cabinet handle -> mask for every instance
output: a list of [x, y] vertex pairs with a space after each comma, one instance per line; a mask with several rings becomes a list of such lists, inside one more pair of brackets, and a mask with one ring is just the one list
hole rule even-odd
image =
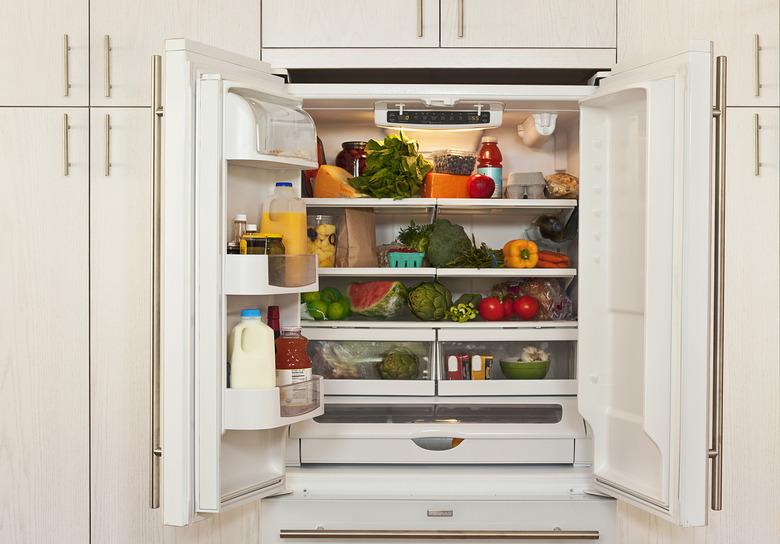
[[111, 127], [110, 114], [105, 114], [104, 123], [104, 176], [107, 177], [110, 175], [110, 135]]
[[417, 37], [423, 37], [423, 0], [417, 0]]
[[69, 35], [64, 33], [63, 38], [63, 56], [64, 78], [64, 96], [67, 97], [69, 96], [69, 90], [71, 86], [69, 82], [69, 53], [71, 49], [69, 42]]
[[111, 53], [110, 36], [108, 35], [104, 35], [104, 97], [111, 97], [111, 89], [110, 66], [110, 51]]
[[152, 319], [151, 327], [152, 349], [150, 370], [151, 412], [150, 430], [151, 434], [150, 470], [151, 479], [150, 507], [155, 509], [160, 507], [160, 466], [162, 453], [160, 439], [160, 305], [161, 209], [161, 146], [162, 104], [162, 57], [154, 54], [151, 65], [152, 127], [152, 217], [153, 250], [152, 255]]
[[69, 117], [67, 113], [63, 113], [63, 173], [65, 177], [69, 176], [69, 128], [70, 130], [69, 121]]
[[754, 112], [753, 119], [753, 133], [754, 155], [754, 172], [753, 172], [756, 177], [760, 175], [760, 154], [759, 133], [761, 128], [759, 120], [759, 114]]
[[463, 38], [464, 34], [464, 0], [458, 0], [458, 38]]
[[754, 60], [754, 96], [759, 98], [760, 94], [760, 51], [759, 34], [754, 34], [753, 44]]
[[570, 540], [598, 540], [600, 536], [599, 531], [568, 531], [560, 530], [538, 531], [491, 531], [425, 530], [326, 530], [322, 529], [306, 530], [297, 530], [281, 529], [280, 534], [280, 539], [326, 539], [393, 540]]
[[725, 223], [726, 173], [726, 129], [727, 103], [726, 96], [727, 58], [719, 55], [716, 59], [715, 105], [713, 109], [713, 115], [715, 119], [715, 172], [712, 199], [713, 203], [712, 224], [713, 231], [711, 253], [713, 261], [712, 278], [713, 292], [711, 322], [713, 335], [712, 340], [711, 444], [708, 455], [711, 460], [711, 492], [710, 505], [712, 510], [722, 511], [723, 435], [724, 322]]

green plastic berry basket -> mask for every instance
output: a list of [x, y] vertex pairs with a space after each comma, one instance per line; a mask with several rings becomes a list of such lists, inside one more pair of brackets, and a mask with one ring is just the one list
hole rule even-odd
[[397, 268], [418, 268], [422, 267], [424, 257], [424, 253], [418, 252], [388, 252], [388, 263], [390, 267]]

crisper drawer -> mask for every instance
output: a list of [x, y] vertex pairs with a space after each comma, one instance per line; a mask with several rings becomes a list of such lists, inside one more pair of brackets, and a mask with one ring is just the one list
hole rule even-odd
[[435, 394], [434, 366], [435, 330], [343, 328], [321, 328], [309, 327], [303, 329], [303, 333], [309, 340], [309, 352], [315, 374], [324, 376], [325, 395], [377, 395], [400, 396], [431, 396]]
[[262, 543], [291, 542], [309, 543], [320, 542], [368, 542], [377, 543], [403, 542], [411, 544], [437, 542], [517, 542], [538, 544], [557, 541], [568, 543], [584, 542], [615, 543], [615, 501], [585, 496], [564, 496], [523, 500], [423, 500], [336, 498], [316, 499], [277, 498], [263, 501], [262, 522]]
[[[527, 329], [490, 329], [440, 329], [437, 356], [438, 396], [573, 395], [577, 394], [576, 365], [577, 328]], [[541, 362], [528, 364], [508, 361], [514, 358], [519, 358], [524, 354], [547, 359]], [[469, 367], [473, 361], [474, 366], [481, 365], [481, 373]]]

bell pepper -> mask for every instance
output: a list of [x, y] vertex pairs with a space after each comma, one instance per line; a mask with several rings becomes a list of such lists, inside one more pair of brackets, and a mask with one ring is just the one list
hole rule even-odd
[[518, 239], [520, 240], [512, 240], [506, 243], [503, 248], [504, 258], [504, 265], [509, 268], [534, 268], [538, 261], [538, 247], [533, 241]]

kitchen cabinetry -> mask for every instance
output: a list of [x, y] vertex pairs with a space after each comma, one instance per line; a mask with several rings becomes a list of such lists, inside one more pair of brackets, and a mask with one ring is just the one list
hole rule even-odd
[[382, 0], [338, 0], [326, 2], [315, 0], [264, 0], [262, 8], [262, 48], [328, 48], [391, 47], [395, 48], [412, 47], [439, 47], [439, 3], [435, 0], [403, 0], [390, 3]]
[[87, 0], [65, 0], [57, 2], [42, 0], [16, 1], [9, 0], [0, 3], [0, 19], [3, 23], [3, 30], [0, 34], [0, 72], [3, 76], [0, 86], [0, 106], [86, 106], [88, 102], [89, 17]]
[[0, 433], [3, 451], [0, 466], [0, 500], [4, 511], [0, 531], [0, 542], [49, 542], [55, 534], [60, 542], [87, 542], [89, 538], [89, 449], [88, 212], [88, 114], [86, 109], [36, 108], [0, 108], [0, 171], [4, 172], [0, 192], [0, 217], [4, 218], [0, 236], [4, 264], [0, 268], [0, 299], [3, 307], [0, 317], [0, 339], [4, 352], [0, 366], [0, 394], [3, 400], [0, 415]]
[[[780, 106], [780, 7], [776, 0], [725, 0], [713, 3], [707, 0], [691, 0], [684, 2], [670, 0], [654, 1], [618, 0], [618, 70], [642, 64], [653, 58], [671, 55], [686, 48], [690, 39], [705, 39], [713, 42], [715, 55], [728, 56], [728, 87], [727, 100], [729, 106]], [[649, 21], [662, 21], [662, 24], [648, 24]], [[758, 40], [758, 50], [754, 49], [756, 36]]]
[[180, 36], [191, 36], [207, 44], [224, 48], [257, 59], [260, 53], [260, 2], [249, 0], [222, 2], [218, 0], [205, 0], [195, 4], [181, 0], [163, 2], [116, 0], [91, 1], [89, 12], [90, 34], [90, 104], [97, 106], [150, 106], [149, 60], [151, 55], [162, 53], [165, 38]]
[[520, 2], [513, 0], [441, 0], [441, 47], [476, 47], [499, 48], [507, 47], [540, 48], [552, 47], [559, 48], [614, 48], [616, 44], [616, 0], [528, 0]]

